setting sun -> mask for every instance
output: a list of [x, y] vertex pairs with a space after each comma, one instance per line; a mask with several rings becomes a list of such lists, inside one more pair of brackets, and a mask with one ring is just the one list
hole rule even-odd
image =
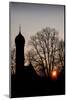
[[51, 75], [52, 79], [57, 79], [57, 74], [58, 76], [57, 70], [53, 70]]
[[55, 71], [54, 70], [52, 75], [55, 76], [56, 76], [57, 72]]

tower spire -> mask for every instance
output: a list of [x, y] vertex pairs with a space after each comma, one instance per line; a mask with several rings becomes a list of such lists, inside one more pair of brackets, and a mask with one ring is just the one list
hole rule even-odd
[[21, 34], [21, 23], [19, 26], [19, 34]]

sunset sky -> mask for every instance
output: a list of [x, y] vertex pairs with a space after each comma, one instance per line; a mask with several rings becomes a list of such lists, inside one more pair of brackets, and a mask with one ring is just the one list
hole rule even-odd
[[35, 4], [19, 3], [12, 3], [14, 2], [10, 3], [10, 21], [11, 37], [11, 45], [13, 48], [15, 41], [15, 37], [18, 35], [19, 31], [19, 24], [21, 24], [21, 32], [25, 39], [26, 46], [28, 41], [29, 40], [31, 35], [33, 35], [37, 32], [41, 30], [46, 27], [55, 28], [59, 33], [59, 37], [63, 39], [64, 39], [64, 6], [62, 5], [63, 6], [59, 5], [49, 5]]

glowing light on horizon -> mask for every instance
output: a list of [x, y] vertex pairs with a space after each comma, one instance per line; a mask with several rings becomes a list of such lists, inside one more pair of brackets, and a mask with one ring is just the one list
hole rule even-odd
[[53, 70], [51, 75], [52, 79], [57, 79], [58, 75], [58, 74], [57, 70]]

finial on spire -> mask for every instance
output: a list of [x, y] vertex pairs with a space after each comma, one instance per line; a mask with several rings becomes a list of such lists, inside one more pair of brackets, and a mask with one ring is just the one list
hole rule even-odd
[[19, 32], [21, 35], [21, 23], [19, 26]]

